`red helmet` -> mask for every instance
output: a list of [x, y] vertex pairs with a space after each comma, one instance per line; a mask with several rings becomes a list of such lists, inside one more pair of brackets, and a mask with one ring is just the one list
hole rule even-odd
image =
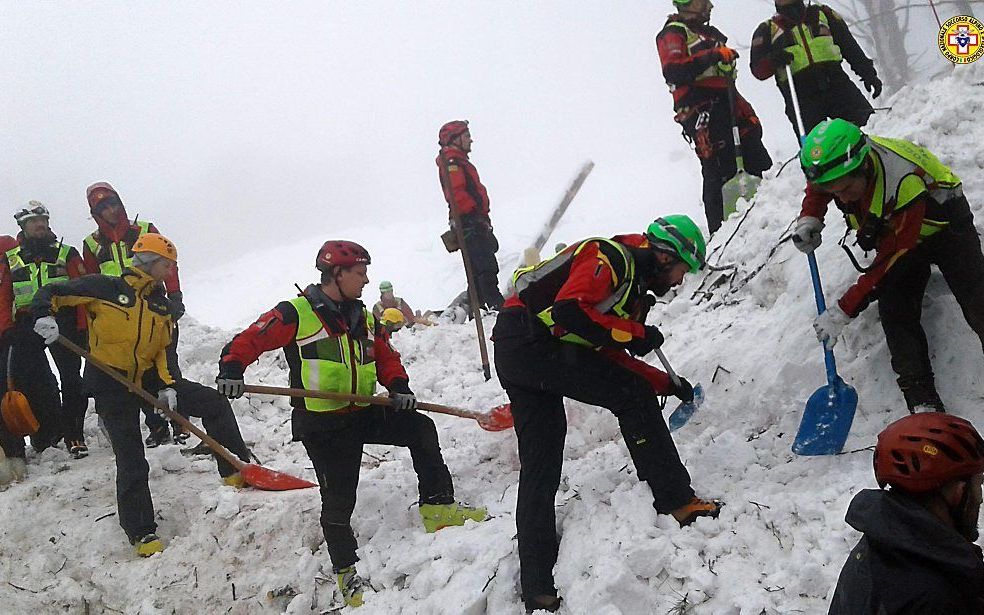
[[964, 419], [940, 412], [926, 412], [911, 415], [894, 422], [879, 434], [874, 455], [874, 471], [879, 486], [883, 487], [887, 484], [912, 493], [923, 493], [932, 491], [952, 481], [984, 472], [984, 441], [972, 424]]
[[340, 266], [347, 267], [362, 263], [367, 265], [371, 263], [371, 259], [367, 250], [358, 244], [350, 241], [340, 240], [330, 240], [325, 242], [318, 252], [315, 265], [320, 271], [327, 272], [332, 266]]
[[445, 146], [450, 144], [458, 136], [469, 130], [468, 124], [468, 120], [455, 120], [447, 123], [442, 126], [439, 131], [439, 145]]
[[98, 182], [89, 186], [86, 191], [86, 197], [91, 209], [93, 209], [105, 198], [112, 195], [119, 197], [118, 193], [108, 182]]

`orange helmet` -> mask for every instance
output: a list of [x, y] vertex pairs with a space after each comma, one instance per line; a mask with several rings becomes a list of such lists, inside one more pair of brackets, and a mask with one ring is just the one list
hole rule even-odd
[[157, 233], [146, 233], [138, 238], [132, 249], [133, 253], [140, 253], [145, 252], [155, 254], [175, 262], [177, 261], [177, 251], [173, 243], [165, 237]]

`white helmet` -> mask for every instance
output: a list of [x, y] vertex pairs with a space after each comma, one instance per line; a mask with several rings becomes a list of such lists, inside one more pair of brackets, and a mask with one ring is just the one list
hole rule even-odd
[[28, 202], [27, 206], [17, 211], [14, 215], [15, 220], [21, 227], [27, 220], [38, 217], [42, 217], [48, 219], [50, 215], [48, 210], [40, 201], [32, 200]]

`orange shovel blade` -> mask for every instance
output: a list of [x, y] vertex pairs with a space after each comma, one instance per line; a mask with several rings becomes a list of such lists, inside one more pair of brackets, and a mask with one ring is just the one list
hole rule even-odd
[[262, 490], [281, 491], [310, 488], [318, 485], [291, 475], [254, 464], [247, 464], [239, 470], [243, 478], [251, 486]]
[[513, 428], [514, 422], [511, 412], [511, 407], [508, 403], [496, 407], [486, 413], [484, 417], [477, 419], [479, 423], [480, 427], [488, 431], [501, 431]]
[[34, 434], [39, 430], [39, 423], [34, 415], [27, 399], [20, 391], [11, 390], [5, 393], [0, 404], [0, 412], [4, 423], [9, 431], [16, 436], [21, 437]]

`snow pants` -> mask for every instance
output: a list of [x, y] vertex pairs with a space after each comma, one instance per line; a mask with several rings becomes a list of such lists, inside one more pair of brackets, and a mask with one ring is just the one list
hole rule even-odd
[[[699, 106], [688, 116], [682, 118], [681, 125], [687, 138], [695, 144], [701, 165], [703, 184], [702, 196], [709, 233], [714, 234], [723, 223], [724, 207], [722, 186], [737, 173], [736, 155], [734, 146], [732, 113], [726, 92], [709, 99], [703, 106], [708, 115], [702, 121]], [[751, 175], [761, 177], [762, 173], [772, 166], [772, 160], [762, 141], [762, 128], [752, 106], [736, 92], [735, 111], [741, 136], [741, 143], [745, 171]]]
[[[58, 384], [48, 362], [44, 341], [33, 330], [27, 318], [15, 321], [12, 329], [5, 333], [5, 342], [0, 347], [0, 395], [7, 392], [8, 361], [14, 388], [24, 394], [39, 425], [39, 431], [30, 437], [33, 448], [39, 452], [57, 443], [64, 431], [64, 424], [59, 396]], [[16, 436], [7, 431], [2, 421], [0, 421], [0, 443], [7, 457], [25, 457], [25, 438]]]
[[968, 203], [963, 196], [950, 201], [944, 206], [951, 220], [949, 228], [923, 240], [917, 248], [899, 260], [890, 270], [882, 284], [882, 291], [878, 300], [879, 313], [891, 356], [892, 367], [898, 376], [897, 380], [910, 410], [919, 404], [944, 408], [936, 390], [925, 331], [921, 325], [922, 302], [930, 275], [931, 264], [937, 266], [958, 303], [967, 322], [980, 339], [984, 349], [984, 256]]
[[[86, 378], [94, 394], [96, 412], [101, 416], [111, 441], [116, 461], [116, 480], [119, 523], [131, 542], [145, 535], [156, 531], [154, 509], [148, 482], [149, 466], [144, 454], [144, 445], [140, 427], [141, 399], [104, 375], [93, 373], [94, 367], [87, 367]], [[243, 440], [229, 401], [215, 390], [195, 382], [179, 378], [173, 386], [177, 393], [178, 411], [185, 417], [193, 416], [201, 418], [206, 432], [243, 461], [249, 461], [249, 452]], [[216, 456], [219, 474], [224, 477], [235, 473], [235, 469], [225, 460]]]
[[[169, 372], [176, 381], [182, 379], [177, 353], [177, 348], [179, 337], [179, 327], [176, 321], [172, 329], [172, 336], [170, 344], [166, 349], [167, 362]], [[144, 414], [144, 423], [151, 432], [167, 427], [167, 421], [155, 412], [152, 406], [145, 404], [141, 407]], [[155, 371], [148, 371], [145, 375], [143, 387], [148, 390], [155, 390], [161, 386]]]
[[480, 305], [493, 309], [499, 309], [503, 303], [504, 299], [498, 287], [498, 278], [499, 268], [495, 254], [499, 247], [498, 242], [491, 229], [480, 225], [468, 226], [464, 229], [464, 236], [467, 247], [478, 298]]
[[347, 412], [316, 412], [294, 409], [295, 424], [302, 419], [306, 428], [300, 432], [301, 440], [313, 464], [319, 483], [322, 502], [321, 523], [333, 567], [336, 572], [359, 561], [356, 554], [357, 544], [351, 524], [351, 518], [356, 501], [363, 447], [366, 443], [408, 447], [418, 480], [419, 504], [448, 504], [454, 502], [452, 479], [441, 453], [436, 427], [430, 418], [415, 411], [395, 411], [391, 408], [373, 405], [364, 409]]
[[[808, 133], [823, 120], [836, 118], [845, 119], [863, 128], [874, 111], [866, 97], [839, 65], [830, 67], [818, 67], [806, 75], [799, 74], [794, 78], [805, 130]], [[791, 124], [795, 135], [799, 138], [799, 130], [788, 86], [784, 83], [780, 86], [785, 102], [785, 113]]]
[[615, 415], [639, 478], [650, 485], [657, 512], [667, 513], [686, 504], [694, 495], [689, 474], [680, 459], [661, 412], [661, 407], [651, 385], [645, 377], [613, 362], [592, 349], [557, 340], [524, 310], [511, 308], [500, 312], [493, 334], [497, 375], [510, 400], [519, 449], [520, 473], [516, 515], [522, 592], [526, 601], [539, 594], [556, 595], [552, 571], [557, 559], [559, 544], [555, 519], [554, 502], [561, 476], [566, 428], [565, 397], [608, 409]]
[[[58, 371], [61, 393], [61, 421], [64, 439], [66, 443], [73, 440], [84, 441], [83, 424], [88, 405], [88, 396], [84, 386], [81, 373], [82, 367], [82, 357], [59, 344], [55, 343], [47, 347]], [[73, 323], [59, 317], [58, 322], [63, 335], [80, 347], [86, 347], [85, 332], [76, 330]], [[75, 311], [70, 309], [71, 321], [74, 321]]]

